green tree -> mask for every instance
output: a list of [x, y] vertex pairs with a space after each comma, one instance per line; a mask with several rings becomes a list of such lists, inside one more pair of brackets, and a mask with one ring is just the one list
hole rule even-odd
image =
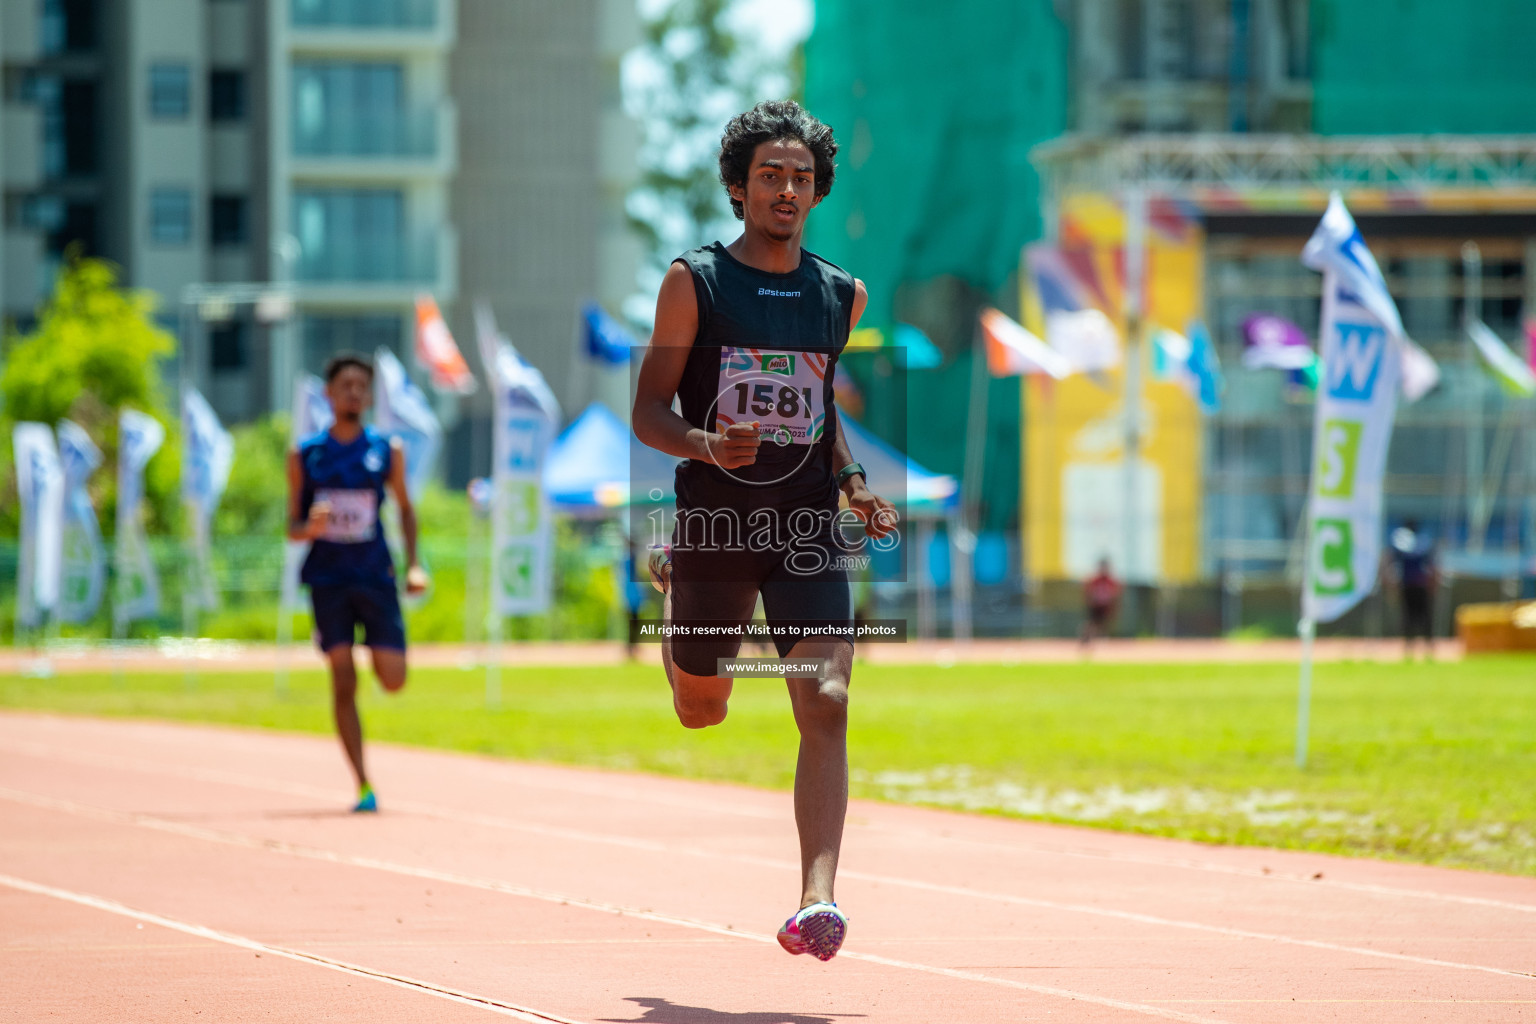
[[748, 34], [737, 0], [665, 0], [642, 5], [644, 42], [625, 64], [626, 107], [642, 126], [643, 138], [639, 156], [640, 180], [626, 202], [630, 224], [645, 243], [649, 257], [640, 274], [640, 293], [653, 297], [673, 257], [718, 235], [734, 237], [735, 220], [718, 177], [718, 145], [727, 120], [761, 100], [789, 97], [798, 91], [798, 54], [765, 53]]
[[160, 362], [176, 352], [175, 338], [154, 321], [155, 297], [150, 293], [120, 288], [114, 265], [71, 252], [31, 334], [7, 339], [0, 389], [4, 404], [0, 416], [6, 459], [0, 529], [14, 537], [18, 528], [18, 512], [9, 440], [13, 424], [32, 420], [52, 425], [67, 417], [84, 427], [103, 452], [105, 462], [92, 481], [92, 492], [105, 529], [111, 531], [115, 506], [115, 477], [118, 413], [128, 407], [153, 415], [167, 426], [167, 441], [146, 471], [146, 491], [150, 508], [149, 529], [168, 533], [178, 520], [176, 418], [168, 414], [168, 400], [160, 373]]
[[290, 419], [286, 414], [279, 413], [232, 428], [234, 454], [229, 481], [215, 517], [214, 534], [220, 536], [277, 538], [285, 535], [287, 490], [286, 471], [286, 455], [289, 444]]

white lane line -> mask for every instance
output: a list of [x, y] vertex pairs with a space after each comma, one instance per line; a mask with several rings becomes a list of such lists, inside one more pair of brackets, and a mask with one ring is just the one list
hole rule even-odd
[[134, 908], [111, 899], [50, 886], [0, 873], [0, 884], [18, 890], [86, 906], [224, 944], [285, 958], [347, 974], [374, 980], [456, 1003], [486, 1010], [532, 1024], [583, 1024], [578, 1021], [425, 981], [361, 966], [295, 949], [273, 945], [201, 925]]
[[[122, 812], [0, 787], [0, 798], [115, 824], [127, 824], [228, 845], [284, 854], [346, 866], [354, 866], [549, 902], [570, 905], [706, 931], [713, 934], [773, 943], [773, 937], [748, 933], [707, 921], [502, 882], [276, 840], [200, 827], [137, 813]], [[1095, 913], [1154, 926], [1175, 927], [1235, 938], [1278, 943], [1433, 967], [1472, 971], [1525, 979], [1536, 978], [1534, 974], [1508, 969], [1271, 934], [1090, 907], [1018, 898], [1017, 903], [1051, 909]], [[842, 956], [932, 973], [946, 973], [953, 970], [847, 951]], [[1068, 991], [1017, 982], [968, 971], [953, 975], [1055, 995]], [[935, 891], [971, 896], [962, 888], [933, 885]], [[1070, 997], [1095, 1000], [1102, 998], [1079, 993]]]
[[[188, 837], [261, 851], [273, 852], [345, 866], [368, 868], [401, 875], [611, 914], [776, 946], [775, 936], [738, 931], [717, 923], [517, 885], [331, 851], [159, 820], [147, 815], [125, 813], [0, 789], [0, 797], [108, 823], [133, 825]], [[968, 970], [946, 968], [853, 951], [843, 951], [841, 957], [904, 970], [986, 984], [1129, 1011], [1188, 1024], [1231, 1024], [1219, 1019], [1079, 991], [1003, 978]], [[562, 1020], [545, 1015], [538, 1020]], [[396, 979], [399, 983], [425, 984]], [[310, 954], [294, 954], [308, 959]], [[316, 962], [332, 963], [315, 957]]]
[[[1536, 914], [1536, 904], [1291, 874], [1203, 862], [1044, 846], [1030, 843], [1007, 844], [871, 824], [861, 827], [911, 840], [960, 845], [1016, 854], [1023, 850], [1031, 853], [1227, 875], [1267, 882], [1292, 883], [1315, 889], [1332, 888], [1392, 898], [1407, 898]], [[140, 758], [79, 752], [42, 743], [23, 741], [0, 741], [0, 750], [94, 766], [118, 768], [312, 798], [333, 806], [337, 798], [336, 790], [297, 783], [284, 783], [236, 772], [175, 766]], [[798, 863], [672, 847], [652, 840], [518, 821], [415, 802], [390, 800], [390, 808], [439, 819], [559, 838], [674, 854], [689, 854], [799, 872]], [[720, 804], [706, 804], [679, 798], [665, 798], [634, 790], [598, 792], [587, 787], [516, 781], [537, 788], [561, 788], [600, 798], [645, 801], [704, 813], [725, 812], [749, 817], [781, 820], [783, 815]], [[888, 884], [907, 885], [908, 881], [882, 876], [865, 876]], [[989, 895], [969, 889], [971, 896]], [[845, 869], [843, 877], [856, 877]]]

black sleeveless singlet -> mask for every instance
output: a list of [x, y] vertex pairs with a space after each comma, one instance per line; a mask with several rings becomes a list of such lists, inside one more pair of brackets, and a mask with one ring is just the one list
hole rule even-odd
[[728, 423], [759, 421], [763, 433], [756, 463], [730, 471], [700, 460], [684, 460], [675, 471], [678, 509], [775, 509], [787, 513], [799, 508], [836, 510], [838, 499], [832, 448], [836, 429], [832, 382], [837, 360], [847, 342], [855, 289], [851, 274], [804, 249], [798, 269], [788, 273], [771, 273], [742, 264], [718, 241], [678, 257], [691, 271], [698, 308], [698, 330], [677, 390], [682, 416], [695, 428], [723, 432]]

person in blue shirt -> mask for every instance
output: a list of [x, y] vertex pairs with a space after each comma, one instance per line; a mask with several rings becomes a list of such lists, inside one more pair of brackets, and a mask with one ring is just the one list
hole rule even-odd
[[371, 405], [374, 373], [371, 363], [359, 354], [345, 353], [332, 358], [325, 367], [326, 392], [335, 418], [332, 427], [304, 440], [287, 457], [289, 538], [312, 543], [300, 576], [311, 592], [318, 644], [330, 666], [335, 723], [360, 791], [355, 811], [377, 811], [377, 801], [364, 767], [361, 727], [356, 705], [357, 673], [352, 651], [360, 625], [376, 674], [385, 691], [395, 692], [404, 686], [407, 674], [406, 645], [394, 564], [379, 521], [386, 488], [398, 504], [407, 566], [406, 593], [424, 593], [430, 581], [417, 560], [417, 521], [407, 490], [403, 448], [362, 423], [362, 416]]

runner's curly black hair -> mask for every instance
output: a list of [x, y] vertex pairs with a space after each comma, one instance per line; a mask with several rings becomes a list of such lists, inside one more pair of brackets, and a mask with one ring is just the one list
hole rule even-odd
[[[817, 200], [825, 197], [831, 190], [835, 175], [835, 158], [838, 148], [831, 128], [817, 119], [791, 100], [762, 102], [732, 119], [727, 125], [722, 137], [719, 164], [719, 179], [728, 190], [732, 185], [744, 188], [757, 145], [770, 141], [791, 140], [802, 142], [812, 152], [814, 160], [814, 193]], [[730, 203], [737, 219], [744, 219], [743, 204], [732, 196]]]

